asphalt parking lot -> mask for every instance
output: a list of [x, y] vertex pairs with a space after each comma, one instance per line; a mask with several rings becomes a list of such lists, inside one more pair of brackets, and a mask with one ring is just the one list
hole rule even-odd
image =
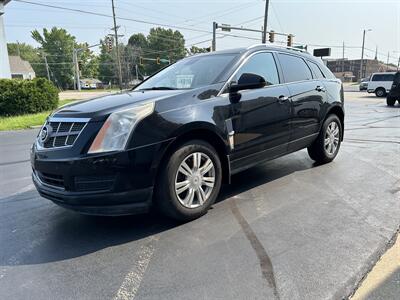
[[400, 106], [388, 108], [382, 99], [349, 89], [345, 94], [346, 102], [345, 138], [338, 156], [333, 163], [320, 166], [314, 165], [304, 150], [261, 165], [235, 176], [232, 185], [224, 187], [218, 201], [206, 216], [190, 223], [178, 224], [153, 214], [138, 216], [111, 218], [83, 216], [63, 209], [40, 197], [33, 187], [30, 177], [29, 149], [37, 131], [0, 132], [0, 298], [5, 299], [227, 299], [342, 299], [353, 293], [358, 284], [389, 245], [400, 226]]

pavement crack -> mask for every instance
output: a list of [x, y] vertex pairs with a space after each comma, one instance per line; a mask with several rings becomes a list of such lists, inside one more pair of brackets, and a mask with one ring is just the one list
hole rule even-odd
[[0, 166], [4, 166], [16, 164], [28, 162], [31, 160], [29, 159], [25, 159], [27, 160], [12, 161], [10, 162], [0, 163]]
[[235, 199], [231, 199], [233, 200], [229, 201], [230, 208], [237, 221], [241, 227], [257, 256], [261, 269], [262, 274], [267, 282], [269, 287], [273, 289], [273, 293], [278, 300], [279, 296], [276, 284], [272, 263], [264, 247], [245, 218], [243, 216], [239, 210], [236, 204]]
[[366, 126], [377, 123], [384, 121], [388, 121], [387, 120], [400, 117], [400, 115], [397, 115], [393, 116], [387, 117], [380, 119], [367, 123], [363, 124], [363, 126]]
[[387, 143], [400, 144], [400, 142], [396, 141], [386, 140], [377, 140], [365, 139], [349, 138], [345, 138], [346, 141], [350, 141], [363, 142], [370, 142], [383, 143]]

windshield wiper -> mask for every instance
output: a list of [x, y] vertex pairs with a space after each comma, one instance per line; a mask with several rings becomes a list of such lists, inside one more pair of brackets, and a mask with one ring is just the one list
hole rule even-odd
[[144, 90], [177, 90], [177, 88], [170, 87], [158, 86], [160, 87], [155, 86], [157, 87], [146, 88], [140, 89], [138, 89], [143, 91]]

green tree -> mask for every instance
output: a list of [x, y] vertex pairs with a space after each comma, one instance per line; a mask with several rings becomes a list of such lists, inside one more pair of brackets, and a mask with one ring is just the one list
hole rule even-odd
[[[145, 57], [156, 59], [157, 58], [168, 59], [172, 62], [179, 60], [186, 56], [185, 42], [184, 37], [179, 31], [158, 27], [151, 29], [147, 38], [147, 42], [148, 46], [144, 54]], [[154, 62], [146, 62], [145, 69], [148, 76], [165, 66], [163, 63], [159, 65]]]
[[188, 55], [192, 55], [202, 53], [207, 53], [211, 51], [210, 47], [206, 48], [196, 47], [198, 46], [193, 46], [189, 49], [187, 49], [187, 51]]
[[7, 46], [9, 55], [12, 56], [19, 56], [24, 60], [28, 61], [32, 66], [35, 72], [37, 77], [46, 77], [47, 75], [44, 63], [43, 57], [40, 56], [38, 49], [28, 44], [22, 43], [8, 43]]
[[127, 44], [138, 51], [145, 51], [148, 47], [147, 39], [146, 38], [144, 34], [140, 33], [138, 34], [134, 34], [130, 37]]
[[59, 86], [65, 89], [73, 87], [73, 77], [74, 71], [72, 60], [73, 50], [76, 45], [75, 37], [71, 35], [64, 29], [53, 27], [51, 30], [43, 29], [43, 35], [37, 30], [32, 31], [32, 38], [40, 44], [40, 50], [46, 56], [51, 72], [51, 79]]
[[118, 76], [116, 72], [117, 71], [115, 67], [116, 63], [115, 54], [115, 49], [114, 49], [110, 52], [109, 52], [105, 43], [104, 40], [100, 40], [101, 46], [100, 45], [101, 50], [100, 54], [98, 58], [98, 62], [99, 78], [102, 82], [107, 83], [112, 82], [110, 83], [116, 84], [118, 79]]
[[87, 43], [77, 44], [77, 48], [81, 49], [79, 52], [78, 56], [78, 60], [80, 63], [81, 67], [80, 72], [81, 70], [81, 77], [84, 78], [97, 78], [99, 75], [99, 58], [90, 49], [88, 44]]

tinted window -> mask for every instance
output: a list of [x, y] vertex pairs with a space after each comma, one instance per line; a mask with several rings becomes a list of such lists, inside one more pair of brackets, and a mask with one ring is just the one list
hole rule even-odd
[[393, 81], [394, 79], [394, 74], [375, 74], [372, 79], [372, 81]]
[[335, 75], [330, 71], [327, 66], [323, 64], [319, 65], [321, 66], [323, 74], [324, 74], [325, 78], [330, 79], [336, 79]]
[[316, 77], [316, 78], [321, 79], [325, 78], [325, 77], [318, 65], [314, 63], [309, 61], [309, 65], [311, 68]]
[[383, 75], [383, 81], [393, 81], [394, 79], [394, 74], [387, 74]]
[[400, 84], [400, 72], [397, 72], [394, 77], [394, 80], [393, 80], [395, 84]]
[[279, 78], [278, 74], [277, 69], [273, 55], [270, 53], [265, 52], [259, 53], [254, 55], [249, 58], [247, 62], [241, 67], [235, 75], [232, 81], [237, 82], [241, 75], [245, 73], [252, 73], [263, 77], [267, 83], [267, 85], [279, 84]]
[[283, 71], [286, 82], [292, 82], [299, 81], [308, 80], [312, 79], [312, 75], [310, 70], [304, 60], [298, 57], [290, 55], [283, 54], [279, 54], [279, 58]]
[[229, 65], [236, 56], [233, 54], [218, 54], [214, 55], [196, 56], [184, 59], [164, 69], [147, 80], [136, 88], [137, 90], [144, 89], [149, 89], [157, 87], [164, 87], [176, 89], [187, 89], [196, 88], [208, 85], [213, 84], [219, 76]]

